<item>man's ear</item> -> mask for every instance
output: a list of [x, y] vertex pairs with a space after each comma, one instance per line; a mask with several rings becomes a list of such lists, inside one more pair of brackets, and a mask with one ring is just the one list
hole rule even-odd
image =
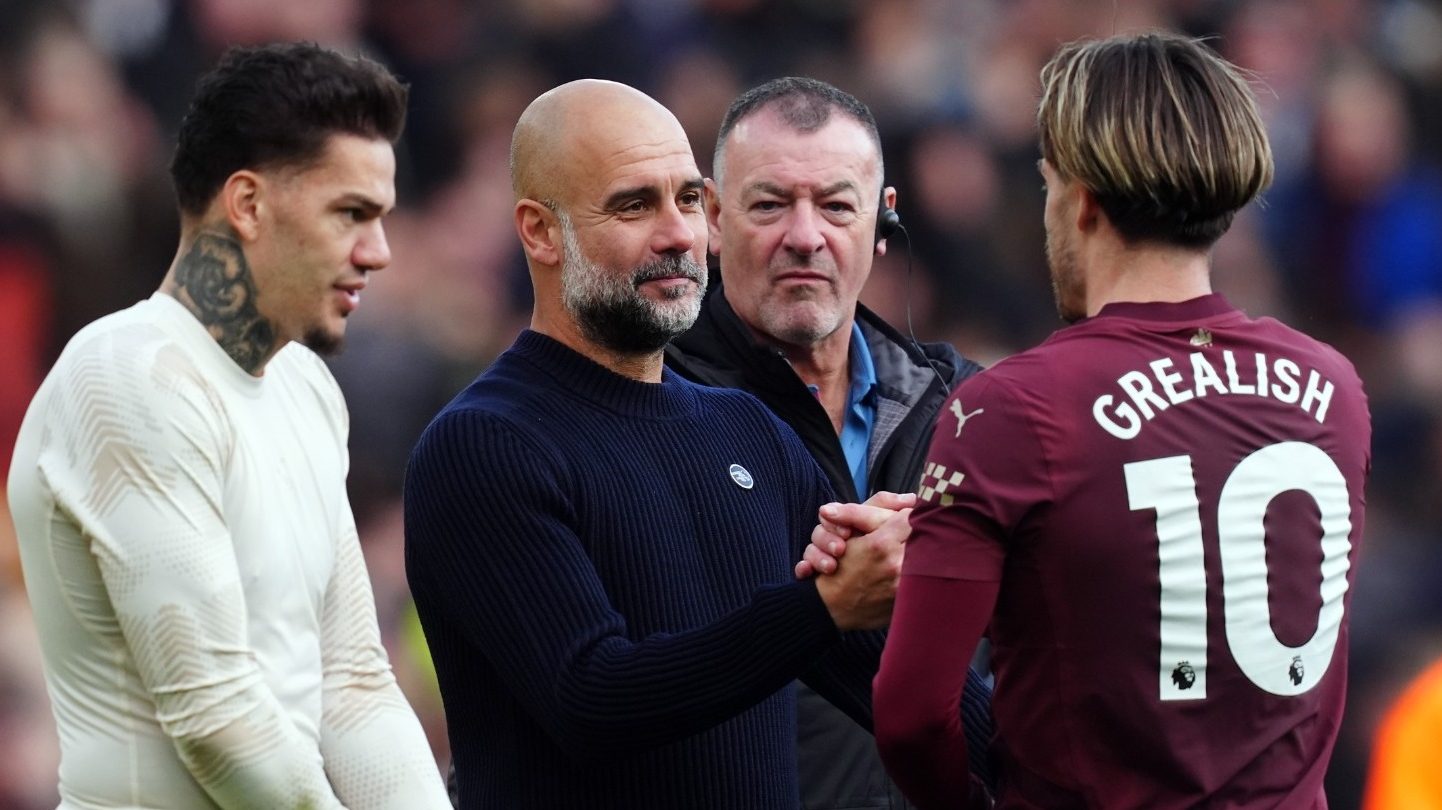
[[[896, 189], [892, 186], [885, 186], [882, 192], [882, 199], [886, 210], [896, 211], [897, 200], [898, 198]], [[887, 239], [883, 238], [876, 241], [874, 248], [875, 255], [879, 257], [886, 255], [887, 245]], [[878, 212], [879, 217], [882, 212]]]
[[1075, 223], [1079, 231], [1083, 233], [1089, 233], [1095, 230], [1100, 223], [1104, 213], [1094, 193], [1089, 189], [1080, 183], [1075, 183], [1076, 194]]
[[250, 170], [238, 170], [227, 179], [218, 196], [222, 211], [228, 223], [241, 240], [247, 242], [254, 241], [260, 236], [262, 216], [265, 212], [267, 184], [265, 178]]
[[713, 178], [707, 178], [704, 182], [704, 201], [708, 234], [709, 253], [719, 257], [721, 253], [721, 230], [719, 221], [721, 200], [719, 188]]
[[562, 265], [563, 253], [561, 242], [562, 236], [559, 222], [555, 212], [538, 201], [526, 198], [518, 201], [514, 209], [515, 225], [528, 259], [537, 266], [556, 267]]

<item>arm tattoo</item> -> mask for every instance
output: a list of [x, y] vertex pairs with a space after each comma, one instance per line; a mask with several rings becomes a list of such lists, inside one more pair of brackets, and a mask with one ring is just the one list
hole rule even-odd
[[175, 274], [176, 296], [201, 322], [229, 356], [248, 373], [255, 373], [271, 354], [276, 342], [274, 326], [260, 315], [256, 305], [258, 293], [248, 264], [239, 244], [230, 234], [206, 231], [199, 234], [189, 252], [178, 262]]

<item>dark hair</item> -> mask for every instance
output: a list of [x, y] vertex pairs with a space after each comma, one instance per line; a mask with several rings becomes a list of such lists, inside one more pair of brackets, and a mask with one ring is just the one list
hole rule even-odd
[[806, 77], [785, 77], [771, 80], [740, 95], [729, 107], [722, 120], [713, 157], [713, 173], [719, 182], [723, 173], [723, 151], [730, 133], [740, 121], [764, 109], [774, 109], [785, 124], [802, 133], [816, 132], [827, 124], [833, 111], [839, 111], [857, 121], [866, 131], [876, 148], [880, 170], [881, 146], [876, 120], [868, 107], [854, 96], [827, 83]]
[[1063, 178], [1075, 178], [1092, 191], [1113, 225], [1127, 240], [1159, 242], [1194, 248], [1210, 247], [1228, 228], [1237, 212], [1272, 182], [1273, 159], [1253, 94], [1240, 71], [1198, 41], [1171, 34], [1157, 33], [1072, 43], [1063, 47], [1041, 71], [1043, 91], [1037, 117], [1042, 155]]
[[285, 43], [228, 49], [214, 69], [202, 76], [181, 126], [170, 169], [181, 211], [194, 215], [202, 214], [228, 178], [238, 170], [304, 165], [318, 158], [331, 135], [341, 133], [396, 142], [403, 131], [408, 91], [384, 66], [363, 57], [349, 57], [310, 43]]

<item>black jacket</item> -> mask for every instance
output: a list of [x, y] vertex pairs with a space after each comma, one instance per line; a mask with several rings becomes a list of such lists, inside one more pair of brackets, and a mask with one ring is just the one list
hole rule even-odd
[[[707, 295], [696, 324], [666, 348], [666, 363], [678, 373], [702, 384], [746, 390], [761, 399], [772, 411], [798, 433], [831, 482], [839, 498], [854, 502], [858, 497], [842, 448], [827, 413], [778, 350], [756, 344], [725, 298], [718, 282]], [[869, 454], [868, 481], [871, 491], [914, 492], [918, 484], [936, 418], [952, 388], [982, 368], [945, 343], [915, 344], [859, 303], [855, 316], [871, 352], [877, 375], [877, 417]], [[944, 388], [937, 378], [938, 373], [946, 382]]]
[[[681, 375], [704, 384], [751, 392], [797, 432], [843, 501], [860, 500], [839, 440], [826, 411], [778, 350], [757, 343], [728, 303], [718, 281], [708, 293], [695, 325], [666, 348], [666, 364]], [[868, 484], [870, 491], [911, 492], [917, 489], [937, 416], [952, 388], [982, 368], [945, 343], [920, 344], [910, 341], [869, 310], [858, 304], [856, 318], [871, 353], [877, 377], [877, 416], [869, 451]], [[870, 733], [802, 684], [798, 704], [799, 767], [804, 810], [892, 810], [909, 806], [885, 774]], [[973, 745], [973, 763], [985, 761], [985, 745]], [[990, 735], [968, 723], [967, 732], [980, 731], [977, 740]], [[988, 773], [974, 764], [972, 770], [986, 778]], [[973, 689], [968, 688], [968, 700], [974, 703]]]

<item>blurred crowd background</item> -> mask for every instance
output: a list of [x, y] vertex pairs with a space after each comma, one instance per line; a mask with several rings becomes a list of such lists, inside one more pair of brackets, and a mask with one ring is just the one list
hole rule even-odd
[[[174, 134], [195, 79], [227, 45], [300, 38], [372, 55], [413, 87], [408, 132], [399, 149], [399, 209], [386, 221], [395, 263], [374, 278], [334, 367], [352, 410], [352, 493], [387, 643], [402, 682], [445, 763], [444, 720], [409, 604], [402, 562], [400, 484], [408, 450], [431, 415], [505, 347], [528, 321], [529, 285], [513, 229], [506, 159], [512, 125], [530, 99], [560, 82], [587, 76], [617, 79], [650, 93], [678, 114], [706, 173], [721, 115], [738, 92], [777, 75], [813, 75], [853, 92], [875, 110], [911, 249], [898, 242], [877, 265], [863, 299], [897, 325], [911, 315], [918, 338], [952, 340], [963, 353], [989, 363], [1036, 343], [1057, 326], [1045, 266], [1034, 116], [1039, 68], [1059, 44], [1074, 38], [1159, 28], [1212, 37], [1212, 46], [1253, 73], [1277, 160], [1277, 181], [1260, 205], [1249, 208], [1215, 250], [1215, 285], [1252, 315], [1271, 315], [1335, 344], [1354, 360], [1368, 386], [1375, 426], [1374, 468], [1353, 607], [1350, 703], [1328, 780], [1333, 808], [1357, 807], [1377, 719], [1405, 681], [1442, 652], [1442, 167], [1442, 4], [1420, 0], [445, 0], [0, 0], [0, 464], [7, 466], [23, 409], [62, 346], [79, 326], [151, 294], [173, 258], [177, 217], [166, 169]], [[8, 514], [0, 515], [0, 808], [54, 808], [57, 748]]]

